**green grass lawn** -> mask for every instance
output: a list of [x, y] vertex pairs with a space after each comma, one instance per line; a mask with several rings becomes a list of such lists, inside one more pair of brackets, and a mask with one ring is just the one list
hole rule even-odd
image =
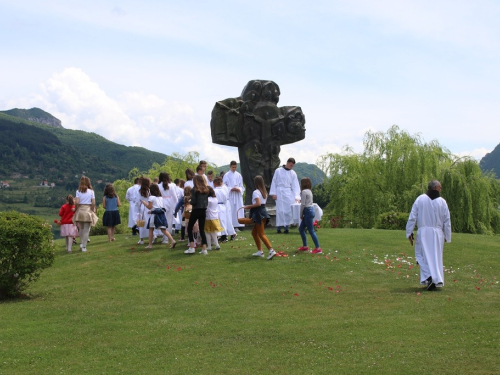
[[173, 250], [158, 244], [151, 252], [136, 244], [137, 237], [119, 235], [116, 242], [108, 243], [105, 236], [92, 237], [86, 253], [65, 254], [63, 242], [58, 239], [56, 261], [29, 290], [26, 298], [0, 303], [0, 374], [116, 374], [434, 374], [498, 374], [500, 370], [500, 258], [499, 237], [455, 234], [450, 244], [445, 244], [445, 287], [441, 290], [427, 293], [421, 288], [412, 248], [401, 231], [321, 229], [318, 236], [325, 254], [317, 256], [295, 252], [301, 242], [296, 228], [288, 235], [268, 234], [276, 250], [286, 252], [289, 257], [277, 257], [271, 261], [250, 256], [256, 249], [248, 230], [241, 232], [236, 241], [222, 244], [222, 250], [205, 255], [183, 255], [184, 243]]

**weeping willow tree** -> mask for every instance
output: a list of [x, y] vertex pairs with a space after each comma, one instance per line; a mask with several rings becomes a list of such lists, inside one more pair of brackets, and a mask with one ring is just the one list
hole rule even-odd
[[468, 158], [459, 159], [436, 141], [425, 143], [419, 135], [411, 135], [394, 125], [386, 132], [367, 132], [363, 140], [364, 152], [356, 155], [350, 148], [346, 147], [341, 154], [328, 154], [321, 157], [319, 165], [329, 177], [325, 183], [331, 200], [325, 211], [333, 216], [341, 216], [342, 225], [372, 229], [379, 214], [391, 211], [400, 212], [409, 212], [416, 197], [426, 191], [429, 180], [438, 179], [443, 183], [442, 196], [447, 200], [452, 217], [453, 230], [461, 232], [478, 233], [491, 233], [499, 230], [499, 214], [498, 209], [499, 185], [491, 175], [483, 175], [477, 162]]

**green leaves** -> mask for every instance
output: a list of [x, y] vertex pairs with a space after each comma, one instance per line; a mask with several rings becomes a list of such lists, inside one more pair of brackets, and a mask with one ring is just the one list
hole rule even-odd
[[17, 295], [26, 287], [29, 282], [35, 281], [39, 277], [42, 270], [51, 266], [54, 260], [54, 248], [51, 230], [51, 226], [41, 218], [12, 211], [0, 213], [0, 299]]
[[493, 175], [482, 173], [478, 163], [470, 158], [459, 158], [435, 141], [425, 143], [419, 135], [412, 135], [393, 125], [387, 132], [367, 132], [364, 139], [365, 150], [360, 154], [356, 154], [350, 149], [346, 147], [343, 154], [327, 154], [321, 158], [320, 164], [329, 177], [324, 183], [329, 194], [329, 203], [326, 212], [342, 217], [342, 222], [354, 227], [373, 228], [379, 215], [388, 212], [409, 212], [416, 197], [426, 191], [428, 182], [433, 179], [439, 179], [443, 186], [442, 195], [447, 201], [450, 210], [453, 230], [457, 232], [478, 233], [500, 233], [498, 203], [500, 188]]

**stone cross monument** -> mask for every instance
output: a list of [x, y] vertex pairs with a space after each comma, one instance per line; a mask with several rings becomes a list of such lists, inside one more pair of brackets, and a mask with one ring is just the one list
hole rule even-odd
[[244, 183], [247, 191], [245, 204], [251, 204], [251, 194], [255, 188], [253, 180], [256, 175], [263, 176], [268, 192], [270, 187], [275, 170], [280, 166], [279, 154], [281, 145], [297, 142], [305, 138], [305, 118], [300, 107], [296, 106], [277, 107], [281, 90], [274, 81], [258, 80], [251, 80], [244, 88], [240, 97], [230, 98], [216, 102], [212, 112], [211, 121], [211, 133], [213, 143], [238, 147], [241, 171]]

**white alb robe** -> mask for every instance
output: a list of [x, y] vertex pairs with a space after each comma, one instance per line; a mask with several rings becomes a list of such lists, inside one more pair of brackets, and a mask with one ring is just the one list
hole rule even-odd
[[295, 202], [295, 200], [300, 200], [300, 188], [295, 170], [286, 170], [283, 166], [275, 170], [271, 185], [269, 195], [276, 195], [276, 227], [287, 226], [293, 223], [292, 206]]
[[163, 200], [164, 207], [166, 211], [165, 214], [167, 220], [168, 226], [167, 230], [171, 233], [173, 233], [174, 223], [174, 218], [173, 214], [176, 205], [178, 201], [177, 187], [175, 184], [171, 183], [168, 184], [168, 189], [164, 188], [162, 183], [158, 184]]
[[137, 215], [139, 211], [140, 203], [140, 193], [139, 195], [140, 186], [139, 184], [135, 184], [129, 188], [126, 193], [125, 198], [129, 203], [128, 228], [132, 228], [136, 225]]
[[[236, 171], [229, 171], [223, 175], [223, 182], [227, 187], [229, 191], [229, 200], [231, 207], [231, 214], [233, 227], [244, 227], [244, 224], [240, 224], [238, 221], [238, 218], [244, 218], [244, 209], [238, 210], [244, 206], [243, 201], [243, 194], [245, 190], [242, 177], [240, 173]], [[232, 188], [237, 188], [239, 191], [231, 191]]]
[[225, 192], [225, 195], [227, 198], [225, 205], [226, 209], [226, 222], [225, 233], [222, 234], [224, 235], [231, 236], [235, 234], [236, 234], [232, 221], [232, 211], [231, 204], [229, 198], [229, 190], [227, 186], [223, 184], [221, 187]]
[[443, 253], [444, 241], [451, 242], [451, 225], [449, 209], [445, 200], [440, 197], [432, 200], [426, 194], [422, 194], [416, 200], [413, 205], [406, 228], [406, 237], [409, 238], [416, 224], [418, 229], [415, 244], [415, 255], [420, 268], [420, 281], [422, 285], [431, 276], [433, 283], [444, 285], [443, 258]]
[[[182, 220], [182, 216], [181, 211], [180, 209], [175, 217], [174, 215], [174, 226], [176, 230], [181, 230]], [[178, 199], [176, 206], [179, 200], [179, 199], [184, 198], [184, 190], [178, 186], [176, 186]]]
[[226, 207], [226, 203], [228, 199], [228, 196], [226, 188], [222, 186], [219, 186], [214, 188], [215, 193], [218, 201], [219, 211], [219, 221], [221, 225], [224, 230], [222, 233], [223, 235], [227, 235], [227, 224], [228, 220]]

